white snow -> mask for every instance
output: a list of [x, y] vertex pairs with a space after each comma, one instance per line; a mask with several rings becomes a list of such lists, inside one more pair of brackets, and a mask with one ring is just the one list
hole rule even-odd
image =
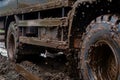
[[4, 42], [0, 42], [0, 54], [3, 56], [8, 57], [6, 47], [5, 49], [5, 45]]

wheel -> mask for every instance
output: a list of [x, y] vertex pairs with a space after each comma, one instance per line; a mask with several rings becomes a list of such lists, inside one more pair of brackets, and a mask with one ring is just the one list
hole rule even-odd
[[24, 60], [30, 56], [32, 57], [31, 60], [33, 57], [33, 60], [36, 55], [39, 56], [39, 51], [42, 50], [38, 47], [40, 46], [36, 46], [27, 44], [21, 44], [23, 43], [19, 44], [20, 43], [19, 40], [18, 29], [14, 22], [11, 22], [8, 29], [7, 36], [7, 53], [10, 60], [11, 61], [17, 63], [18, 63]]
[[18, 48], [17, 50], [18, 46], [17, 42], [18, 38], [18, 35], [16, 29], [15, 23], [13, 22], [11, 22], [8, 29], [7, 36], [7, 53], [10, 60], [10, 61], [17, 62], [18, 58], [17, 52], [18, 54]]
[[106, 15], [104, 16], [99, 17], [94, 21], [92, 21], [90, 25], [87, 27], [86, 32], [83, 36], [83, 41], [81, 46], [81, 50], [79, 56], [80, 60], [79, 64], [80, 68], [80, 75], [82, 72], [82, 76], [84, 80], [120, 80], [119, 76], [120, 74], [120, 55], [120, 29], [119, 20], [117, 16], [116, 15], [110, 16], [112, 15]]

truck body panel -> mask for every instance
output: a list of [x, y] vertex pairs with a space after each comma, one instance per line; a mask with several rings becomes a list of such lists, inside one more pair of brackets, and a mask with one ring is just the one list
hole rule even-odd
[[35, 1], [31, 0], [18, 0], [18, 8], [23, 8], [32, 6], [38, 4], [42, 3], [46, 0], [33, 0]]
[[72, 2], [74, 1], [68, 0], [33, 0], [35, 1], [31, 0], [3, 0], [1, 1], [0, 2], [0, 6], [1, 4], [0, 9], [0, 16], [3, 16], [16, 14], [20, 14], [32, 12], [38, 11], [51, 9], [56, 8], [65, 7], [72, 6]]
[[18, 9], [17, 8], [17, 0], [0, 0], [0, 14], [6, 13], [11, 11], [12, 10]]

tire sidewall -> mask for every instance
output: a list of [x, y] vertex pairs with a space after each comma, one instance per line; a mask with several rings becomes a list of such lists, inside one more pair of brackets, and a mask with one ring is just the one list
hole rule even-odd
[[[90, 48], [90, 46], [94, 45], [97, 41], [104, 41], [109, 44], [111, 44], [108, 46], [112, 46], [111, 47], [114, 52], [115, 57], [117, 58], [118, 64], [119, 66], [119, 60], [120, 56], [119, 51], [120, 53], [120, 45], [117, 43], [119, 43], [118, 40], [116, 40], [118, 37], [116, 33], [111, 31], [111, 30], [110, 26], [112, 25], [105, 23], [101, 23], [97, 24], [98, 23], [94, 24], [87, 34], [84, 38], [83, 45], [82, 43], [81, 55], [80, 57], [82, 58], [81, 63], [81, 67], [82, 73], [84, 80], [94, 80], [92, 76], [90, 76], [90, 71], [89, 73], [88, 68], [86, 62], [86, 61], [88, 54], [88, 52]], [[111, 35], [115, 34], [114, 38], [112, 38], [113, 36]]]
[[[15, 25], [14, 24], [16, 23], [12, 22], [11, 22], [8, 29], [7, 36], [7, 52], [9, 60], [14, 62], [16, 57], [16, 53], [17, 49], [16, 50], [17, 46], [17, 42], [16, 44], [17, 38], [17, 33], [16, 35]], [[10, 57], [9, 48], [9, 39], [11, 35], [12, 35], [14, 39], [14, 42], [15, 46], [14, 44], [15, 47], [13, 55], [13, 56], [12, 60]]]

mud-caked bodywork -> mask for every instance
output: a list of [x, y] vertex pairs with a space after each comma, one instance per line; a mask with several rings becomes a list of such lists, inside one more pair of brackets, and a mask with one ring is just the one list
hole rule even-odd
[[46, 52], [53, 53], [55, 54], [59, 52], [63, 52], [66, 56], [68, 60], [68, 64], [67, 65], [69, 70], [68, 71], [70, 70], [70, 76], [76, 79], [81, 78], [79, 79], [90, 80], [104, 80], [108, 79], [113, 80], [119, 80], [119, 70], [120, 56], [119, 52], [120, 47], [119, 38], [119, 27], [120, 18], [119, 20], [120, 10], [120, 1], [110, 0], [55, 0], [0, 0], [0, 28], [6, 31], [5, 32], [5, 33], [0, 35], [4, 35], [5, 37], [6, 46], [8, 51], [8, 55], [10, 60], [16, 62], [23, 58], [22, 56], [28, 54], [35, 54], [45, 53], [46, 55]]

